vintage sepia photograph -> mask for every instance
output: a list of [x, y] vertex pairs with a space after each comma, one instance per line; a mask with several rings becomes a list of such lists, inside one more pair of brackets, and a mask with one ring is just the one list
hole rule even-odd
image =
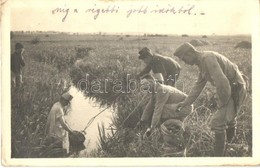
[[[255, 108], [258, 90], [255, 86], [257, 62], [259, 39], [259, 0], [236, 0], [219, 1], [193, 0], [139, 1], [135, 0], [119, 1], [115, 0], [71, 1], [11, 0], [1, 2], [1, 25], [3, 32], [1, 48], [2, 69], [2, 164], [9, 166], [110, 166], [115, 165], [128, 166], [225, 165], [259, 165], [259, 132], [256, 131], [259, 117], [259, 109]], [[62, 162], [54, 160], [62, 158]]]

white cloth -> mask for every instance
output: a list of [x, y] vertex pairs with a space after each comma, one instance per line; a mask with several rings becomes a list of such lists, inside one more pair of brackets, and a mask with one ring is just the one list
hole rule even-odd
[[69, 149], [68, 138], [68, 134], [66, 130], [62, 128], [62, 126], [59, 120], [60, 117], [64, 117], [64, 111], [62, 105], [59, 103], [61, 102], [56, 102], [52, 107], [48, 116], [46, 127], [47, 135], [51, 137], [59, 138], [62, 142], [63, 148], [67, 150], [67, 153]]

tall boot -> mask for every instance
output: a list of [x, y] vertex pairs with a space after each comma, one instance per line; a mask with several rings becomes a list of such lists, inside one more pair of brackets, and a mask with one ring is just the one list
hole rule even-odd
[[216, 157], [223, 157], [224, 155], [225, 148], [226, 134], [225, 132], [220, 133], [216, 133], [215, 131], [215, 140], [214, 155]]
[[228, 127], [228, 129], [226, 131], [227, 142], [230, 143], [231, 143], [234, 138], [236, 135], [236, 127]]

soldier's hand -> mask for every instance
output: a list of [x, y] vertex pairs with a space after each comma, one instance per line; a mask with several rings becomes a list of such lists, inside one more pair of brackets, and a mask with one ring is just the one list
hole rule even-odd
[[150, 137], [152, 132], [151, 128], [147, 128], [146, 132], [144, 134], [144, 138], [146, 138]]
[[184, 105], [184, 102], [181, 102], [177, 104], [176, 112], [180, 112]]
[[78, 135], [78, 131], [74, 130], [73, 129], [72, 134], [76, 135], [77, 133]]
[[84, 130], [82, 130], [81, 133], [84, 133], [82, 134], [86, 135], [86, 131]]

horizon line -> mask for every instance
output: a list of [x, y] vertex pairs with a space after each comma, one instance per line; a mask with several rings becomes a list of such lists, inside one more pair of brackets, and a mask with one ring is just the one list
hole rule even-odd
[[41, 34], [48, 33], [55, 33], [60, 34], [64, 33], [72, 35], [74, 34], [74, 35], [78, 34], [79, 35], [137, 35], [142, 36], [147, 35], [159, 35], [177, 36], [185, 35], [192, 36], [201, 36], [205, 35], [210, 36], [223, 36], [227, 35], [242, 36], [251, 36], [251, 34], [250, 33], [246, 33], [228, 34], [219, 34], [215, 33], [207, 34], [196, 34], [190, 33], [192, 34], [186, 33], [167, 33], [149, 32], [104, 32], [100, 31], [92, 32], [81, 32], [63, 31], [45, 30], [10, 30], [10, 32], [19, 33], [19, 32], [26, 33], [43, 33]]

